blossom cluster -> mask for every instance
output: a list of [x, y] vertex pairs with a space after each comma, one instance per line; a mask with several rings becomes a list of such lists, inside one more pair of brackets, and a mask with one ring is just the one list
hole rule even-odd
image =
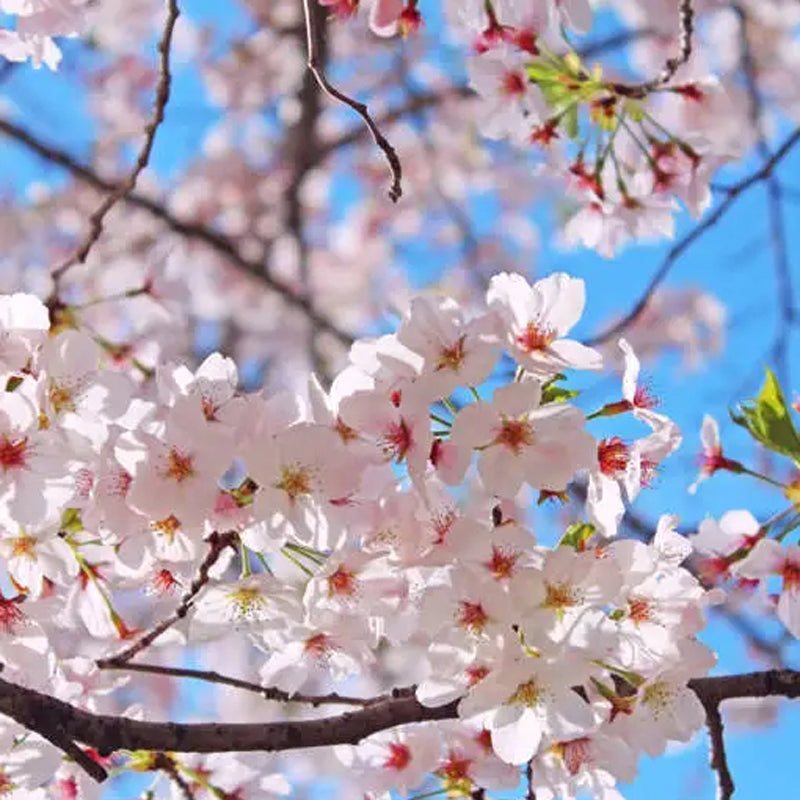
[[[716, 169], [740, 153], [717, 134], [719, 116], [727, 114], [732, 101], [713, 77], [683, 79], [683, 74], [650, 84], [631, 84], [603, 77], [602, 66], [586, 67], [564, 38], [564, 27], [584, 34], [592, 27], [592, 9], [587, 1], [520, 3], [509, 0], [460, 0], [445, 4], [446, 17], [457, 38], [469, 48], [468, 69], [470, 84], [480, 98], [475, 110], [481, 133], [492, 139], [507, 138], [521, 148], [541, 148], [546, 158], [539, 178], [551, 177], [566, 188], [575, 209], [561, 233], [566, 244], [581, 243], [611, 257], [625, 241], [673, 236], [677, 197], [695, 217], [700, 216], [712, 200], [708, 182]], [[416, 30], [422, 22], [415, 3], [377, 1], [371, 6], [370, 27], [381, 36]]]
[[53, 37], [59, 36], [74, 36], [83, 31], [85, 25], [84, 16], [88, 0], [1, 0], [0, 11], [7, 15], [14, 15], [16, 24], [14, 29], [0, 28], [0, 56], [11, 62], [22, 62], [30, 60], [35, 67], [40, 67], [43, 63], [53, 70], [57, 68], [61, 59], [61, 52]]
[[[660, 754], [669, 741], [687, 741], [703, 722], [702, 706], [685, 684], [714, 665], [714, 655], [696, 640], [710, 596], [681, 564], [691, 549], [667, 515], [650, 544], [614, 538], [625, 506], [680, 441], [680, 433], [638, 382], [638, 361], [626, 341], [619, 342], [627, 364], [620, 396], [588, 416], [572, 403], [564, 372], [601, 368], [600, 353], [568, 337], [585, 306], [583, 282], [560, 272], [531, 284], [520, 275], [503, 273], [492, 278], [483, 309], [469, 314], [448, 296], [426, 295], [414, 298], [396, 333], [354, 344], [348, 365], [326, 391], [312, 375], [306, 395], [241, 393], [234, 362], [216, 353], [195, 369], [166, 363], [145, 383], [118, 369], [88, 331], [51, 325], [49, 309], [31, 295], [4, 296], [0, 305], [2, 383], [0, 398], [0, 554], [12, 594], [0, 598], [0, 653], [8, 678], [101, 711], [120, 675], [99, 670], [93, 661], [126, 646], [193, 591], [184, 619], [151, 645], [212, 643], [234, 630], [251, 643], [260, 683], [291, 693], [368, 678], [385, 690], [414, 681], [418, 700], [431, 708], [458, 700], [458, 721], [395, 728], [334, 752], [336, 770], [360, 792], [410, 791], [429, 777], [457, 797], [477, 788], [514, 788], [520, 765], [532, 760], [537, 797], [615, 796], [615, 781], [632, 779], [638, 753]], [[10, 746], [0, 772], [33, 796], [56, 797], [63, 781], [80, 781], [76, 768], [47, 743], [6, 721], [2, 732]], [[526, 497], [560, 498], [583, 476], [588, 520], [571, 525], [555, 547], [537, 543], [525, 509]], [[597, 439], [589, 430], [591, 419], [612, 418], [630, 413], [650, 432], [630, 445], [619, 436]], [[242, 776], [236, 797], [264, 797], [268, 787]], [[145, 617], [132, 620], [131, 593], [149, 597]], [[176, 768], [195, 783], [200, 766], [176, 756]], [[228, 778], [206, 771], [200, 787], [221, 787]], [[145, 769], [149, 761], [134, 753], [119, 768]]]

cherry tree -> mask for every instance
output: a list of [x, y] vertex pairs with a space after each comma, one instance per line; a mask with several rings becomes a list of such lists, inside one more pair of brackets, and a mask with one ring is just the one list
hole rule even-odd
[[[792, 0], [244, 0], [225, 9], [187, 0], [0, 0], [4, 146], [22, 175], [0, 208], [4, 258], [0, 304], [0, 798], [124, 797], [235, 800], [310, 796], [326, 780], [337, 797], [620, 798], [637, 777], [638, 762], [705, 734], [718, 798], [733, 797], [736, 773], [727, 756], [722, 713], [735, 707], [757, 725], [775, 720], [774, 697], [800, 697], [791, 649], [800, 632], [800, 438], [792, 396], [791, 345], [796, 321], [787, 209], [798, 200], [789, 165], [800, 140], [797, 68], [800, 7]], [[775, 316], [776, 331], [756, 331], [768, 365], [757, 377], [725, 374], [718, 356], [751, 307], [731, 308], [709, 286], [668, 283], [675, 266], [760, 190], [775, 289], [756, 317]], [[706, 635], [710, 618], [731, 623], [750, 650], [752, 671], [729, 669]], [[646, 375], [676, 351], [692, 381], [656, 394]], [[68, 142], [74, 131], [37, 117], [37, 87], [50, 87], [44, 115], [67, 113], [89, 141], [82, 155]], [[570, 275], [548, 248], [594, 253], [593, 276]], [[707, 514], [702, 495], [725, 479], [734, 482], [722, 514]], [[640, 277], [623, 276], [622, 258], [638, 246]], [[80, 94], [82, 111], [52, 101], [67, 88]], [[655, 488], [668, 475], [681, 483], [681, 499]], [[699, 414], [695, 428], [679, 424], [678, 405]], [[593, 311], [600, 296], [612, 297], [614, 317]], [[719, 380], [730, 403], [701, 390]], [[690, 476], [676, 451], [698, 456]]]

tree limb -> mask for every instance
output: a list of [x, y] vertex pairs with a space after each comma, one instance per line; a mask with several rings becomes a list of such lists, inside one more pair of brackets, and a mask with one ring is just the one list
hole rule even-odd
[[52, 273], [53, 280], [57, 283], [67, 270], [76, 264], [85, 262], [92, 248], [102, 234], [104, 218], [117, 202], [135, 187], [138, 177], [148, 163], [157, 131], [164, 119], [166, 106], [169, 100], [171, 82], [170, 61], [171, 42], [176, 23], [180, 12], [176, 0], [166, 0], [167, 15], [162, 34], [157, 47], [160, 57], [159, 73], [153, 115], [144, 130], [145, 139], [132, 169], [125, 180], [120, 183], [105, 199], [89, 218], [90, 230], [73, 255], [56, 268]]
[[[258, 694], [264, 699], [272, 701], [302, 703], [316, 707], [326, 704], [365, 707], [386, 699], [386, 696], [367, 698], [341, 695], [334, 692], [324, 695], [309, 695], [297, 693], [291, 693], [272, 687], [268, 687], [214, 671], [145, 663], [132, 663], [118, 659], [110, 659], [98, 664], [101, 668], [126, 670], [151, 674], [157, 674], [173, 677], [194, 679], [229, 686]], [[404, 690], [396, 690], [394, 695], [398, 696]], [[406, 693], [413, 694], [413, 688]]]
[[239, 535], [233, 532], [220, 534], [214, 531], [209, 538], [210, 547], [199, 567], [197, 575], [184, 595], [175, 611], [168, 617], [160, 622], [135, 642], [115, 655], [107, 658], [100, 659], [95, 662], [100, 669], [113, 668], [118, 668], [125, 665], [131, 659], [151, 644], [175, 623], [186, 616], [197, 595], [209, 580], [209, 572], [223, 551], [228, 547], [234, 547]]
[[[458, 700], [432, 709], [419, 703], [410, 689], [400, 689], [360, 710], [320, 719], [263, 723], [200, 723], [150, 722], [89, 712], [43, 693], [11, 683], [0, 678], [0, 712], [61, 747], [65, 741], [81, 742], [95, 749], [103, 757], [119, 750], [142, 750], [208, 753], [214, 752], [277, 751], [341, 744], [355, 744], [371, 734], [403, 724], [457, 718]], [[792, 670], [772, 670], [731, 676], [718, 676], [695, 679], [688, 684], [706, 707], [730, 698], [771, 696], [800, 697], [800, 672]], [[98, 769], [93, 776], [100, 780]]]
[[305, 17], [307, 36], [308, 67], [312, 72], [321, 88], [331, 97], [347, 105], [360, 115], [370, 132], [376, 145], [382, 150], [388, 162], [391, 173], [392, 181], [388, 194], [391, 200], [396, 203], [402, 195], [402, 165], [395, 149], [382, 133], [370, 114], [366, 105], [345, 94], [332, 85], [326, 76], [318, 54], [318, 37], [315, 18], [310, 5], [311, 0], [303, 0], [303, 6]]
[[[167, 226], [170, 230], [189, 239], [198, 241], [206, 245], [246, 274], [252, 277], [277, 294], [291, 307], [301, 312], [322, 330], [333, 335], [342, 345], [349, 346], [354, 340], [353, 335], [341, 329], [330, 319], [315, 308], [307, 297], [300, 295], [288, 284], [270, 275], [261, 262], [245, 258], [230, 238], [203, 224], [180, 219], [161, 203], [138, 192], [132, 191], [123, 197], [122, 201], [147, 212]], [[5, 119], [0, 118], [0, 131], [38, 155], [70, 172], [73, 176], [100, 191], [114, 191], [118, 185], [112, 181], [105, 179], [61, 149], [44, 143], [31, 133]]]

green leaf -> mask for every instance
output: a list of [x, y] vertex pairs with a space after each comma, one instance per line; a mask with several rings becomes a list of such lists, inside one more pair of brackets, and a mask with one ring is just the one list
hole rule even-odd
[[629, 99], [624, 103], [624, 110], [628, 117], [635, 123], [640, 123], [645, 115], [644, 107], [641, 102]]
[[577, 522], [569, 526], [566, 530], [560, 541], [558, 546], [569, 546], [574, 548], [575, 550], [582, 551], [588, 541], [595, 532], [595, 528], [593, 524], [584, 522]]
[[541, 404], [560, 402], [564, 402], [581, 394], [579, 390], [570, 390], [556, 385], [558, 381], [565, 380], [567, 376], [559, 373], [542, 386], [541, 399]]
[[758, 441], [770, 450], [788, 456], [800, 465], [800, 438], [790, 415], [788, 407], [777, 379], [771, 370], [767, 369], [765, 382], [757, 398], [739, 405], [739, 413], [729, 412], [734, 422], [744, 428]]
[[539, 61], [537, 62], [532, 62], [526, 65], [526, 71], [528, 78], [532, 81], [537, 83], [542, 82], [549, 82], [556, 81], [563, 72], [554, 65], [545, 61]]
[[578, 110], [577, 104], [573, 104], [568, 108], [563, 117], [565, 130], [569, 137], [574, 140], [578, 138], [579, 133]]
[[81, 517], [80, 509], [76, 508], [67, 508], [62, 515], [60, 531], [67, 533], [79, 533], [84, 529]]
[[19, 376], [11, 376], [8, 380], [5, 389], [6, 392], [12, 392], [23, 382], [23, 378]]

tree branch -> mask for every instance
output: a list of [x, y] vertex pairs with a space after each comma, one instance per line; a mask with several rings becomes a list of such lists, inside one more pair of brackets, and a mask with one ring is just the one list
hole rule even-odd
[[177, 765], [174, 760], [164, 753], [158, 753], [153, 761], [153, 768], [162, 770], [176, 786], [185, 800], [196, 800], [190, 785], [179, 772]]
[[705, 710], [710, 746], [710, 767], [717, 773], [718, 791], [718, 800], [729, 800], [733, 794], [735, 786], [727, 762], [723, 732], [723, 725], [718, 702], [710, 700], [701, 700]]
[[210, 547], [198, 570], [198, 574], [182, 597], [177, 609], [168, 617], [160, 622], [143, 636], [131, 645], [113, 656], [97, 660], [96, 665], [102, 669], [123, 667], [136, 655], [146, 648], [169, 628], [178, 621], [186, 616], [196, 596], [209, 580], [209, 572], [223, 551], [228, 547], [233, 547], [238, 540], [238, 536], [234, 531], [221, 534], [214, 532], [209, 538]]
[[604, 343], [621, 333], [640, 316], [647, 306], [654, 292], [663, 281], [672, 267], [687, 249], [708, 230], [720, 220], [740, 196], [749, 188], [759, 182], [766, 180], [772, 173], [777, 164], [785, 157], [800, 140], [800, 127], [788, 137], [759, 170], [726, 190], [726, 197], [720, 205], [671, 248], [651, 279], [642, 295], [628, 314], [598, 335], [584, 341], [587, 346], [596, 346]]
[[167, 16], [157, 50], [160, 55], [159, 75], [156, 90], [154, 110], [151, 118], [144, 130], [145, 140], [132, 169], [125, 180], [121, 182], [90, 216], [90, 231], [73, 255], [55, 269], [52, 273], [53, 280], [57, 282], [67, 270], [76, 264], [85, 262], [92, 248], [102, 233], [105, 216], [119, 200], [135, 188], [138, 177], [148, 163], [157, 131], [164, 119], [165, 109], [169, 99], [171, 82], [170, 61], [171, 42], [176, 23], [180, 13], [176, 0], [166, 0]]
[[[0, 678], [0, 712], [63, 748], [64, 741], [81, 742], [95, 749], [103, 757], [119, 750], [141, 750], [208, 753], [215, 752], [277, 751], [341, 744], [355, 744], [371, 734], [403, 724], [456, 718], [458, 701], [434, 708], [425, 707], [417, 701], [411, 688], [396, 690], [390, 697], [380, 698], [364, 709], [322, 719], [263, 723], [158, 723], [92, 713], [40, 692], [11, 683]], [[772, 670], [738, 675], [695, 679], [688, 684], [705, 706], [731, 698], [775, 696], [800, 697], [800, 672], [791, 670]], [[99, 769], [92, 775], [100, 781]]]
[[[97, 665], [107, 669], [117, 669], [182, 678], [194, 679], [229, 686], [258, 694], [264, 699], [272, 701], [302, 703], [317, 707], [324, 704], [366, 707], [387, 699], [386, 696], [363, 698], [341, 695], [334, 692], [324, 695], [309, 695], [297, 693], [292, 694], [273, 687], [267, 687], [241, 679], [221, 674], [215, 671], [203, 670], [146, 663], [132, 663], [118, 659], [109, 659]], [[400, 696], [404, 690], [395, 690], [394, 696]], [[413, 689], [406, 690], [406, 694], [413, 694]]]
[[331, 97], [347, 105], [360, 115], [370, 132], [376, 145], [382, 150], [388, 162], [391, 173], [392, 181], [388, 194], [391, 200], [396, 203], [402, 195], [402, 166], [396, 151], [389, 141], [384, 137], [379, 128], [370, 114], [366, 105], [343, 93], [332, 85], [327, 78], [319, 59], [318, 48], [318, 32], [315, 18], [310, 5], [311, 0], [303, 0], [307, 39], [308, 66], [321, 88]]
[[691, 0], [679, 0], [678, 12], [679, 30], [679, 50], [676, 56], [668, 58], [662, 70], [656, 78], [638, 87], [638, 92], [643, 96], [665, 85], [673, 78], [680, 67], [687, 63], [692, 53], [694, 25], [694, 11]]
[[750, 673], [731, 676], [717, 676], [690, 680], [688, 685], [695, 693], [705, 708], [710, 741], [710, 765], [717, 775], [718, 787], [718, 800], [731, 800], [735, 786], [727, 763], [723, 733], [723, 725], [718, 705], [725, 699], [752, 697], [783, 696], [789, 698], [800, 698], [800, 672], [786, 669]]
[[[147, 212], [167, 226], [170, 230], [191, 240], [196, 240], [206, 245], [238, 268], [281, 296], [288, 305], [301, 312], [319, 328], [329, 333], [345, 346], [352, 344], [354, 337], [340, 328], [331, 320], [316, 309], [307, 297], [299, 295], [288, 285], [266, 272], [262, 263], [244, 258], [233, 242], [224, 235], [203, 224], [181, 220], [162, 204], [142, 194], [132, 191], [122, 197], [122, 201]], [[81, 181], [101, 191], [114, 191], [118, 185], [100, 176], [87, 166], [80, 163], [65, 151], [44, 143], [28, 131], [0, 117], [0, 131], [45, 159], [64, 168]]]
[[278, 751], [338, 744], [355, 744], [373, 733], [403, 724], [456, 718], [457, 701], [434, 709], [423, 706], [414, 697], [401, 689], [400, 696], [378, 701], [364, 709], [322, 719], [263, 723], [201, 723], [149, 722], [85, 711], [48, 695], [0, 679], [0, 712], [32, 731], [37, 732], [56, 743], [65, 739], [84, 742], [105, 756], [119, 750], [149, 750], [204, 753], [227, 752]]

